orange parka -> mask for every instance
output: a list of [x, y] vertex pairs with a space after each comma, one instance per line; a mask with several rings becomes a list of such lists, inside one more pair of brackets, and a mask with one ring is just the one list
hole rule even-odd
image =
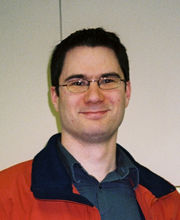
[[[0, 172], [0, 220], [47, 220], [51, 219], [56, 220], [100, 220], [100, 215], [98, 210], [87, 199], [80, 195], [72, 184], [70, 179], [65, 170], [58, 156], [57, 139], [61, 137], [59, 134], [52, 137], [49, 141], [47, 145], [33, 160], [24, 162]], [[139, 170], [140, 178], [140, 182], [135, 191], [137, 200], [142, 212], [141, 215], [142, 220], [180, 220], [180, 196], [179, 194], [172, 185], [146, 168], [137, 163], [129, 154], [129, 153], [122, 148], [132, 160]]]

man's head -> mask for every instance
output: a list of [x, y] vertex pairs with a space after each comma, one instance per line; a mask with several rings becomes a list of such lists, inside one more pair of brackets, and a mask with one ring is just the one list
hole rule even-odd
[[52, 79], [51, 96], [52, 102], [61, 119], [62, 137], [62, 141], [67, 140], [69, 141], [73, 139], [94, 143], [106, 142], [111, 139], [115, 140], [116, 138], [118, 129], [123, 119], [125, 110], [128, 105], [131, 92], [131, 88], [129, 78], [129, 70], [127, 54], [125, 49], [115, 34], [107, 32], [101, 29], [91, 29], [76, 32], [66, 39], [55, 48], [52, 59], [51, 69]]
[[68, 51], [76, 47], [81, 46], [86, 46], [90, 47], [103, 46], [109, 48], [113, 50], [118, 60], [120, 66], [123, 72], [125, 80], [129, 82], [129, 65], [128, 58], [125, 47], [121, 43], [119, 38], [113, 33], [112, 32], [108, 32], [101, 28], [98, 28], [94, 29], [84, 29], [73, 33], [56, 46], [52, 55], [51, 64], [51, 80], [52, 86], [55, 86], [56, 88], [57, 95], [59, 95], [58, 86], [59, 88], [59, 78], [61, 74], [64, 63], [65, 58]]

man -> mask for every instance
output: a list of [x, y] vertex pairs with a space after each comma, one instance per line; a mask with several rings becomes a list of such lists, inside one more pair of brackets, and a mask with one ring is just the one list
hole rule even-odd
[[62, 129], [61, 133], [51, 137], [47, 145], [32, 161], [28, 161], [2, 171], [0, 175], [0, 219], [22, 220], [36, 219], [87, 220], [140, 220], [144, 219], [159, 220], [180, 220], [180, 196], [174, 186], [136, 162], [128, 152], [116, 143], [118, 129], [124, 117], [125, 109], [128, 105], [131, 93], [131, 87], [129, 79], [129, 65], [125, 47], [121, 43], [118, 37], [113, 33], [107, 32], [100, 28], [77, 31], [57, 45], [52, 55], [51, 68], [51, 74], [52, 86], [50, 91], [52, 102], [60, 117]]

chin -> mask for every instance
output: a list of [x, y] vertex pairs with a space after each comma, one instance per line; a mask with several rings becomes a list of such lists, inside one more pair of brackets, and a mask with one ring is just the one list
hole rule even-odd
[[105, 142], [111, 138], [111, 137], [117, 133], [117, 131], [113, 132], [103, 131], [97, 130], [99, 131], [94, 132], [96, 131], [89, 132], [91, 131], [85, 132], [84, 130], [80, 135], [81, 139], [86, 142], [93, 143], [100, 143]]

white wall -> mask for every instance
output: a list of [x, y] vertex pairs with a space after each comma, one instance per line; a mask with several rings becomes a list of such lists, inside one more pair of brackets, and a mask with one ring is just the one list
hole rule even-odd
[[1, 110], [0, 119], [0, 170], [15, 163], [23, 161], [32, 158], [45, 144], [51, 134], [57, 132], [56, 124], [48, 105], [48, 94], [47, 71], [48, 60], [52, 50], [59, 40], [59, 0], [18, 0], [14, 1], [8, 0], [1, 0], [0, 3], [0, 86], [0, 106]]
[[123, 124], [119, 131], [118, 141], [133, 154], [136, 159], [164, 177], [176, 185], [180, 185], [180, 94], [180, 12], [180, 1], [172, 0], [145, 1], [143, 0], [99, 0], [89, 0], [62, 0], [62, 29], [63, 37], [75, 30], [86, 27], [94, 27], [101, 26], [107, 29], [118, 33], [123, 42], [126, 46], [128, 51], [130, 61], [132, 88], [132, 96], [130, 104], [127, 110], [126, 116]]
[[[179, 63], [180, 46], [179, 42], [180, 32], [179, 26], [180, 22], [180, 2], [175, 0], [168, 1], [118, 0], [62, 0], [62, 23], [63, 37], [75, 30], [83, 27], [102, 26], [119, 34], [123, 42], [127, 47], [130, 60], [132, 88], [132, 98], [123, 124], [119, 131], [118, 142], [128, 149], [140, 162], [162, 175], [176, 185], [180, 185], [180, 162], [179, 158], [180, 150], [180, 139], [179, 135], [180, 125], [180, 85], [180, 67]], [[0, 120], [0, 169], [33, 157], [45, 144], [50, 135], [57, 132], [56, 122], [48, 105], [47, 63], [54, 45], [59, 41], [59, 5], [58, 0], [18, 0], [14, 1], [0, 0], [0, 7], [0, 58], [0, 105], [1, 109]]]

